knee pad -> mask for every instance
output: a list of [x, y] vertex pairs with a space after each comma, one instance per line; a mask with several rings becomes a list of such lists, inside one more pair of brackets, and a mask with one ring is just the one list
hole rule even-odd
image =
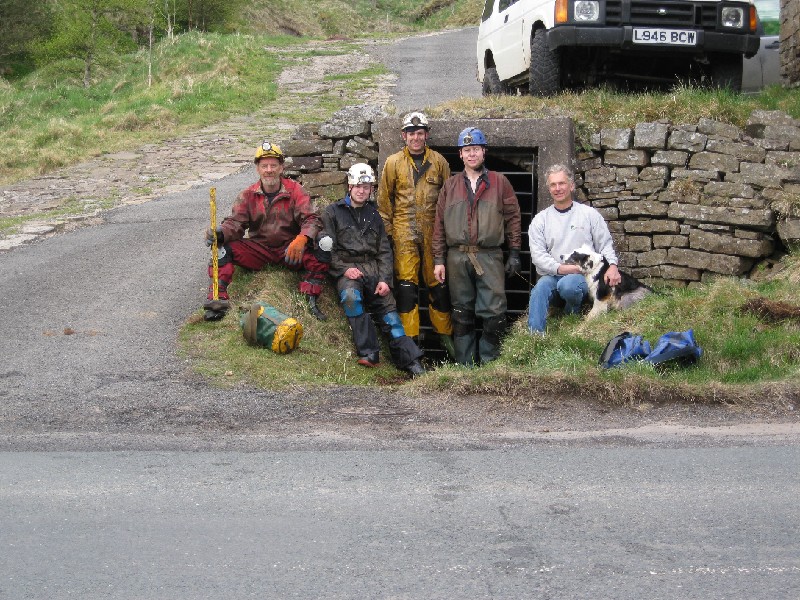
[[435, 285], [429, 288], [429, 294], [432, 307], [440, 312], [450, 312], [452, 309], [449, 291], [447, 284], [438, 284], [440, 285]]
[[[231, 263], [233, 259], [233, 255], [229, 244], [225, 244], [218, 246], [217, 255], [218, 266], [223, 266]], [[208, 264], [211, 265], [211, 259]]]
[[489, 334], [499, 336], [502, 334], [506, 326], [506, 315], [499, 315], [493, 317], [487, 318], [483, 320], [483, 330], [485, 334]]
[[404, 337], [405, 333], [403, 325], [396, 310], [383, 315], [383, 322], [389, 327], [391, 338], [397, 338]]
[[345, 314], [348, 317], [358, 317], [364, 313], [363, 302], [361, 292], [360, 290], [349, 288], [350, 289], [345, 289], [340, 292], [340, 301], [344, 308]]
[[451, 319], [452, 318], [454, 336], [462, 336], [473, 332], [475, 328], [475, 316], [474, 312], [457, 308], [452, 311]]
[[418, 300], [418, 286], [410, 281], [401, 280], [398, 283], [397, 291], [395, 297], [398, 312], [405, 313], [412, 311], [417, 306]]

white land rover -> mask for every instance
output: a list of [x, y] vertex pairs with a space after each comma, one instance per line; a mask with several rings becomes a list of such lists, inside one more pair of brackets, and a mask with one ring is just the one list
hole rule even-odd
[[486, 0], [477, 43], [478, 80], [482, 82], [484, 94], [514, 93], [518, 90], [541, 96], [552, 95], [564, 89], [585, 87], [612, 80], [650, 84], [674, 83], [677, 78], [737, 91], [741, 89], [743, 57], [753, 57], [759, 49], [759, 20], [755, 6], [748, 0]]

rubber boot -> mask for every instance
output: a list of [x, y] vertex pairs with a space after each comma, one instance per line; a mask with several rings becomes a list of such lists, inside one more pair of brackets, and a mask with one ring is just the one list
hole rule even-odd
[[456, 360], [455, 348], [454, 347], [453, 338], [451, 335], [441, 334], [439, 336], [439, 342], [442, 349], [444, 349], [452, 360]]
[[229, 308], [229, 301], [226, 299], [213, 300], [209, 299], [204, 304], [203, 308], [205, 309], [204, 318], [205, 321], [215, 321], [220, 320], [225, 317]]
[[414, 377], [419, 376], [425, 374], [425, 370], [419, 360], [415, 360], [407, 366], [405, 370]]
[[323, 321], [327, 321], [327, 316], [321, 311], [317, 305], [317, 296], [308, 295], [308, 302], [310, 311], [314, 317], [318, 320]]

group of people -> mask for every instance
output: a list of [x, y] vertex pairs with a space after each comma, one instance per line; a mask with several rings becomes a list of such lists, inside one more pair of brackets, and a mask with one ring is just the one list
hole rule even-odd
[[[386, 159], [379, 183], [371, 166], [358, 162], [347, 171], [347, 195], [318, 213], [300, 184], [283, 176], [284, 156], [278, 146], [266, 141], [256, 151], [254, 160], [260, 180], [239, 194], [229, 215], [215, 231], [207, 230], [206, 241], [216, 240], [218, 248], [218, 292], [215, 298], [210, 284], [204, 319], [220, 320], [229, 308], [228, 288], [236, 265], [255, 271], [274, 263], [302, 273], [299, 288], [307, 297], [311, 313], [320, 321], [327, 318], [316, 303], [328, 274], [336, 280], [338, 297], [351, 328], [360, 366], [375, 367], [380, 361], [380, 347], [374, 317], [387, 337], [392, 362], [414, 376], [424, 372], [417, 343], [420, 332], [418, 297], [421, 276], [428, 293], [428, 316], [441, 346], [457, 363], [468, 366], [489, 362], [499, 357], [501, 337], [506, 327], [506, 280], [521, 270], [521, 210], [512, 185], [502, 173], [486, 169], [487, 137], [478, 127], [468, 127], [459, 134], [457, 144], [464, 171], [453, 175], [446, 159], [427, 145], [431, 126], [423, 112], [411, 112], [403, 118], [401, 130], [404, 148]], [[552, 165], [545, 174], [553, 205], [537, 214], [529, 227], [531, 258], [539, 277], [530, 295], [528, 326], [533, 334], [543, 334], [549, 306], [558, 295], [565, 303], [565, 313], [577, 313], [589, 289], [577, 267], [561, 262], [573, 250], [585, 243], [604, 255], [612, 266], [606, 276], [610, 286], [618, 283], [617, 259], [607, 225], [596, 209], [573, 201], [575, 186], [572, 172], [564, 165]], [[482, 331], [478, 336], [475, 319], [481, 319]]]

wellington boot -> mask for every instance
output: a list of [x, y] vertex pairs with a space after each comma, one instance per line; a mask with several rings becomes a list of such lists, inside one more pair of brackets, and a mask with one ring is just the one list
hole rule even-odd
[[229, 308], [229, 299], [219, 299], [215, 300], [211, 299], [207, 299], [203, 306], [204, 309], [216, 312], [221, 312], [224, 314]]
[[208, 309], [210, 310], [205, 310], [204, 315], [204, 321], [217, 321], [223, 319], [226, 315], [226, 311], [217, 311]]
[[379, 354], [371, 354], [367, 356], [362, 356], [358, 358], [357, 362], [359, 365], [372, 368], [373, 367], [377, 367], [379, 363]]
[[455, 350], [452, 335], [440, 334], [439, 338], [439, 342], [442, 349], [444, 349], [452, 360], [455, 360]]
[[405, 370], [414, 377], [419, 376], [425, 374], [425, 369], [421, 364], [419, 360], [415, 360], [407, 366]]

